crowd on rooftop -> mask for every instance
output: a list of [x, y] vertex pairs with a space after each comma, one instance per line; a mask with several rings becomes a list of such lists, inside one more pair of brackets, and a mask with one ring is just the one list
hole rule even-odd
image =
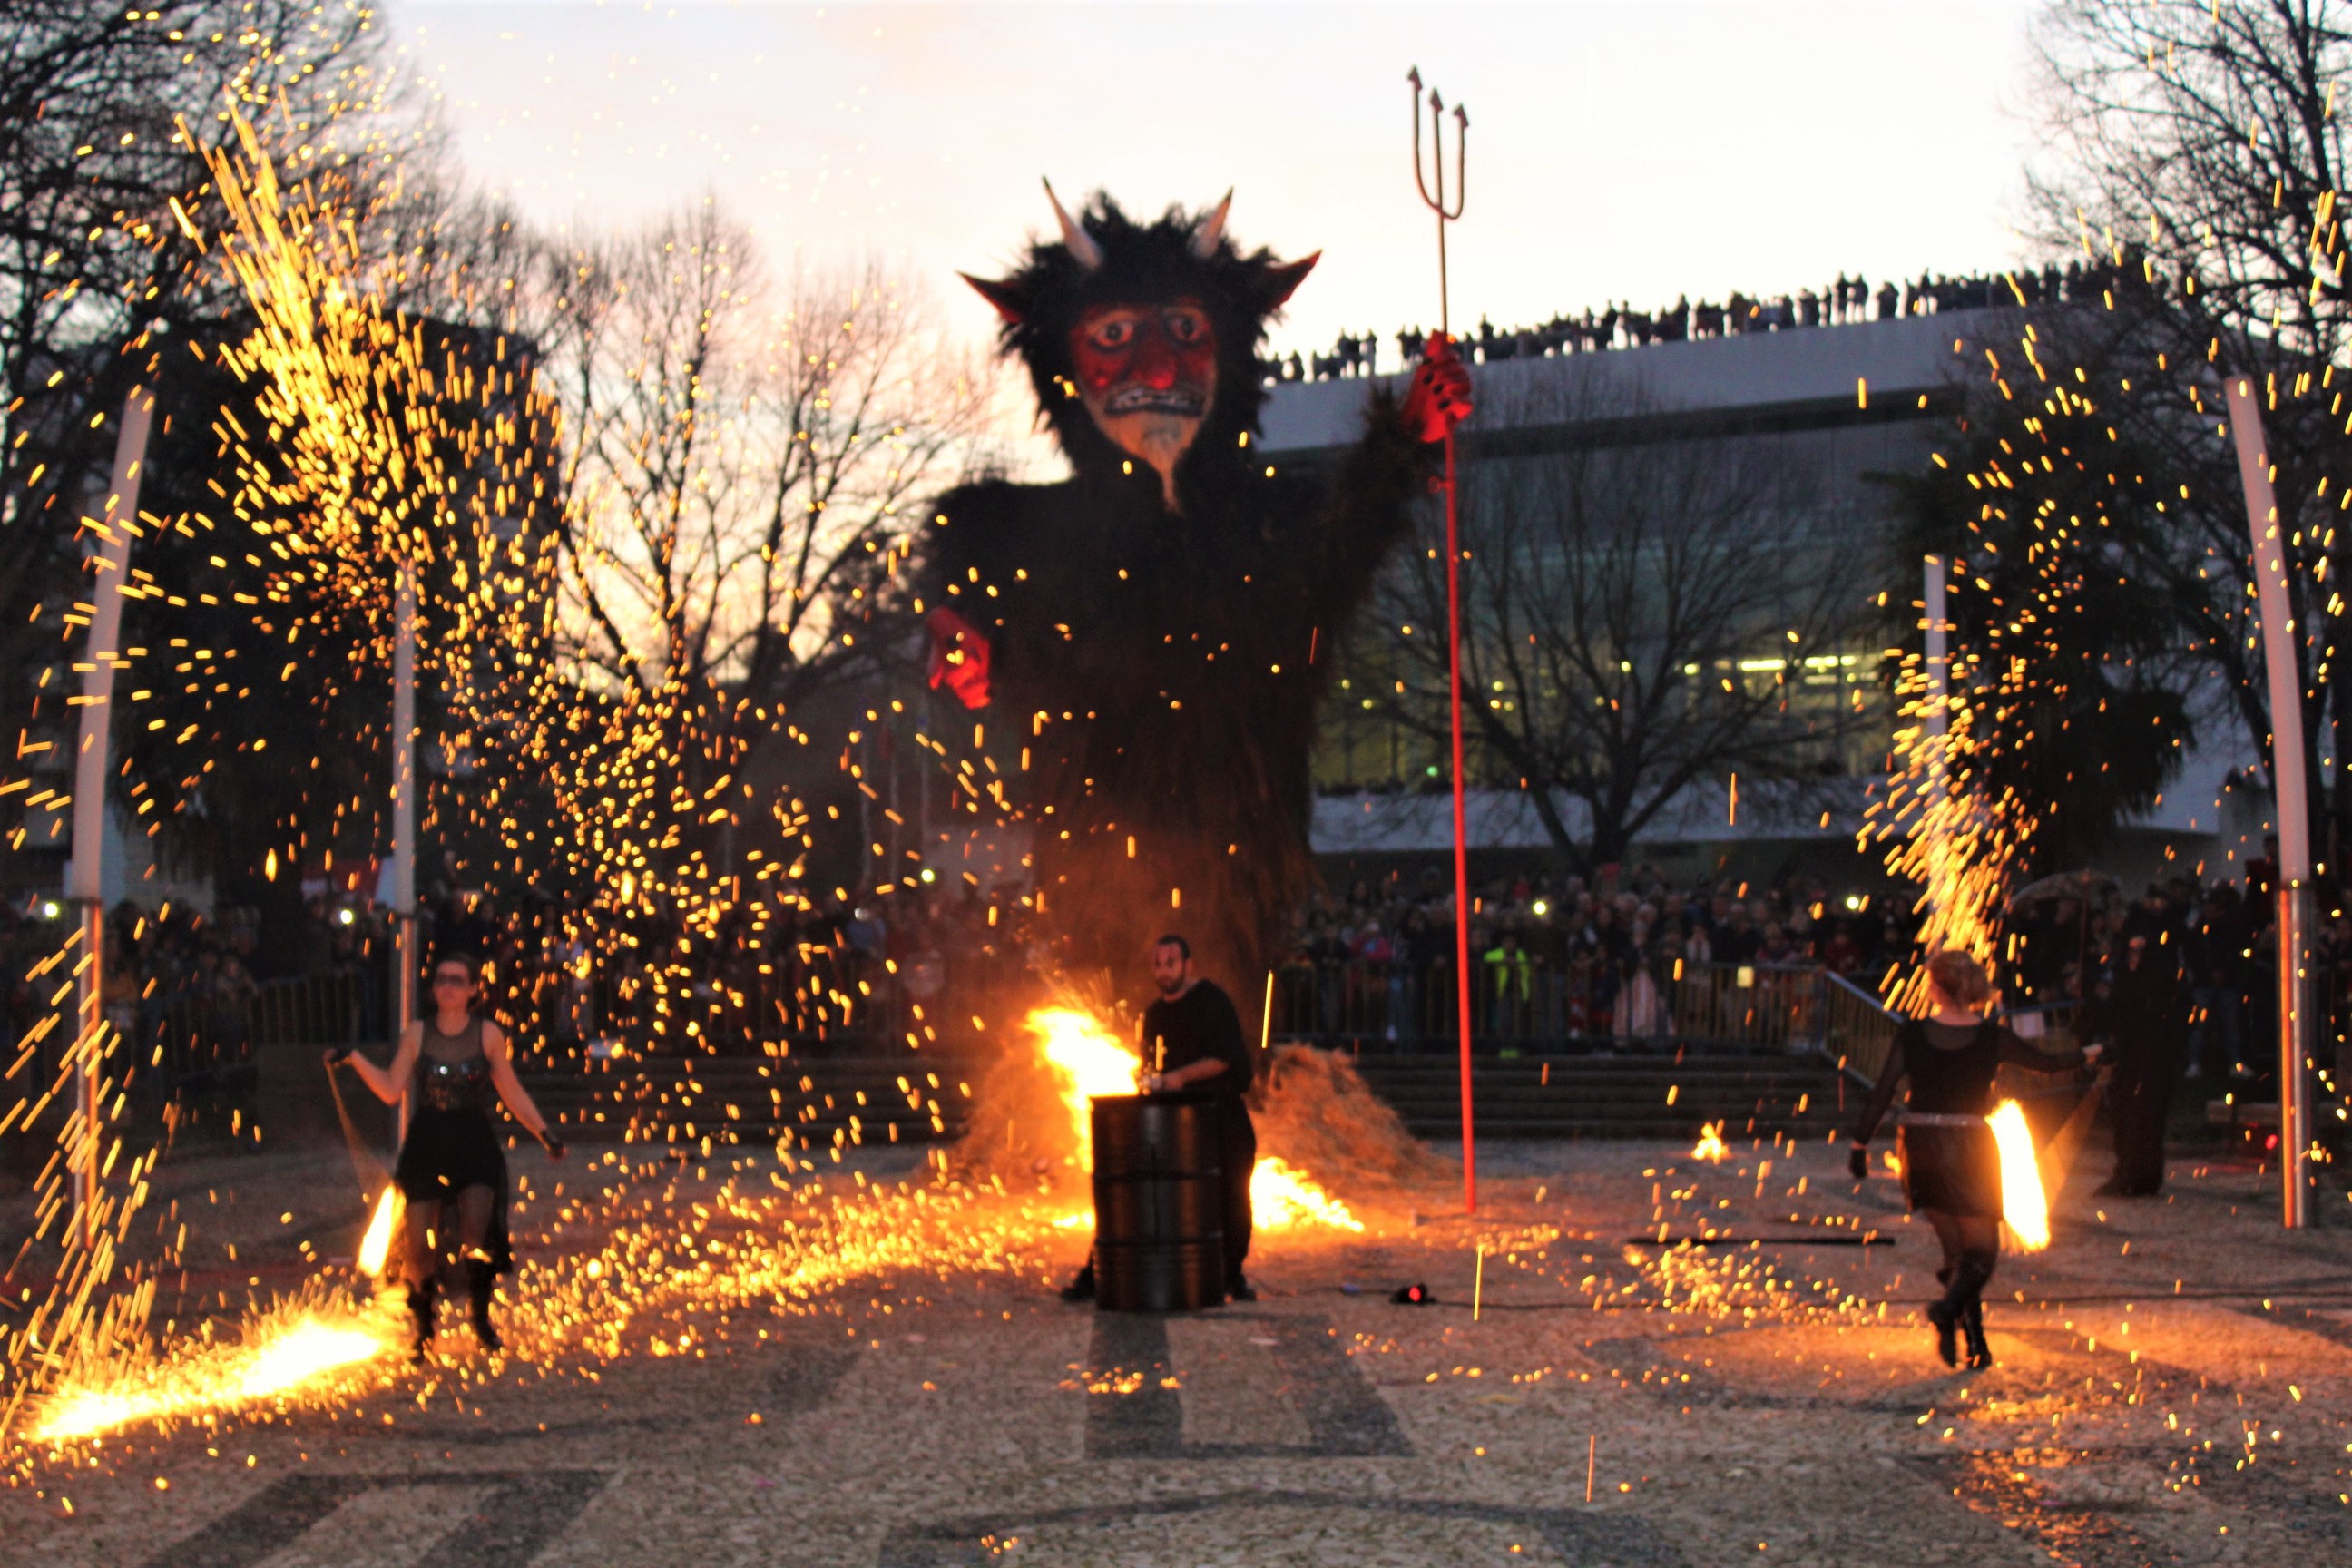
[[[1788, 331], [2006, 306], [2097, 300], [2135, 272], [2129, 264], [2076, 260], [2064, 267], [1955, 276], [1923, 272], [1915, 281], [1870, 283], [1860, 273], [1794, 293], [1752, 297], [1736, 290], [1720, 301], [1680, 296], [1671, 306], [1643, 311], [1623, 301], [1527, 326], [1498, 328], [1485, 318], [1463, 339], [1473, 360], [1481, 363], [1598, 352], [1748, 333]], [[1328, 353], [1289, 354], [1260, 361], [1261, 379], [1268, 384], [1372, 376], [1382, 373], [1381, 335], [1341, 332]], [[1392, 333], [1398, 358], [1390, 370], [1406, 369], [1418, 358], [1429, 334], [1417, 325]]]

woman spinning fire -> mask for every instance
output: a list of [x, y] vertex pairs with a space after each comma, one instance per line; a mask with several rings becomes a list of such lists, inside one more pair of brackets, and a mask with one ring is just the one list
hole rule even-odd
[[452, 952], [438, 958], [432, 971], [433, 1014], [408, 1026], [387, 1069], [346, 1048], [326, 1053], [329, 1068], [348, 1059], [370, 1089], [389, 1105], [413, 1091], [412, 1113], [394, 1173], [406, 1215], [400, 1268], [414, 1323], [413, 1359], [422, 1361], [433, 1336], [442, 1246], [454, 1232], [468, 1281], [473, 1331], [486, 1351], [501, 1348], [488, 1312], [495, 1279], [513, 1267], [508, 1237], [507, 1168], [489, 1110], [492, 1091], [553, 1159], [562, 1159], [565, 1146], [551, 1132], [514, 1073], [509, 1043], [498, 1025], [477, 1013], [480, 971], [472, 955]]
[[2095, 1060], [2098, 1047], [2042, 1053], [1980, 1013], [1993, 991], [1983, 967], [1964, 951], [1935, 952], [1927, 964], [1930, 1014], [1901, 1024], [1884, 1070], [1863, 1109], [1848, 1159], [1857, 1180], [1868, 1173], [1868, 1144], [1903, 1079], [1909, 1079], [1909, 1097], [1898, 1122], [1901, 1173], [1909, 1206], [1931, 1222], [1943, 1250], [1945, 1295], [1927, 1307], [1945, 1364], [1959, 1365], [1958, 1338], [1965, 1336], [1969, 1366], [1979, 1370], [1993, 1363], [1983, 1325], [1981, 1297], [1997, 1267], [2003, 1212], [2000, 1155], [1988, 1119], [1996, 1071], [2004, 1061], [2039, 1072], [2070, 1071]]

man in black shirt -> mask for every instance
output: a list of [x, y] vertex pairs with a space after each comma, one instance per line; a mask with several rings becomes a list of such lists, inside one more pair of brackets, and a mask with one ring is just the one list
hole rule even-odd
[[[1246, 1302], [1256, 1300], [1242, 1271], [1253, 1232], [1249, 1184], [1256, 1156], [1256, 1136], [1244, 1098], [1253, 1081], [1255, 1065], [1233, 1001], [1223, 988], [1194, 973], [1188, 941], [1171, 933], [1152, 944], [1152, 969], [1158, 997], [1145, 1009], [1139, 1033], [1143, 1070], [1138, 1085], [1143, 1093], [1193, 1092], [1214, 1098], [1220, 1131], [1220, 1160], [1226, 1184], [1223, 1224], [1226, 1293], [1232, 1300]], [[1092, 1299], [1096, 1288], [1092, 1258], [1062, 1294], [1072, 1302]]]
[[1248, 1187], [1256, 1155], [1255, 1131], [1243, 1099], [1253, 1082], [1254, 1064], [1233, 1000], [1218, 984], [1195, 974], [1188, 941], [1179, 934], [1161, 936], [1152, 948], [1153, 979], [1160, 994], [1144, 1012], [1140, 1032], [1145, 1092], [1192, 1091], [1213, 1096], [1217, 1103], [1226, 1199], [1223, 1222], [1227, 1295], [1244, 1302], [1256, 1300], [1242, 1271], [1254, 1225]]

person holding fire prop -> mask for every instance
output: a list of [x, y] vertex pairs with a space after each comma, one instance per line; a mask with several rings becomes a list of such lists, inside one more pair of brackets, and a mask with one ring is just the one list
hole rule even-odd
[[1856, 1181], [1867, 1177], [1869, 1142], [1904, 1079], [1909, 1082], [1909, 1097], [1897, 1122], [1901, 1173], [1909, 1207], [1928, 1218], [1942, 1248], [1945, 1295], [1927, 1307], [1945, 1364], [1959, 1364], [1958, 1341], [1964, 1334], [1969, 1367], [1981, 1370], [1993, 1363], [1983, 1324], [1982, 1296], [1997, 1268], [2003, 1208], [2000, 1154], [1987, 1115], [1992, 1110], [1994, 1076], [2004, 1061], [2043, 1074], [2073, 1070], [2095, 1061], [2098, 1049], [2041, 1052], [1980, 1013], [1992, 997], [1990, 979], [1973, 955], [1949, 948], [1934, 953], [1926, 963], [1930, 1013], [1901, 1023], [1882, 1074], [1864, 1105], [1850, 1149], [1849, 1166]]
[[405, 1223], [400, 1266], [413, 1321], [412, 1358], [421, 1363], [434, 1333], [440, 1250], [454, 1228], [469, 1288], [472, 1328], [486, 1351], [502, 1348], [488, 1312], [496, 1277], [513, 1268], [508, 1234], [508, 1171], [490, 1113], [493, 1093], [555, 1160], [566, 1153], [515, 1075], [509, 1041], [498, 1025], [477, 1012], [480, 978], [478, 962], [467, 952], [448, 952], [436, 959], [431, 975], [433, 1012], [404, 1029], [389, 1067], [382, 1068], [344, 1047], [325, 1053], [330, 1070], [347, 1060], [372, 1091], [387, 1105], [415, 1096], [393, 1179], [402, 1194]]

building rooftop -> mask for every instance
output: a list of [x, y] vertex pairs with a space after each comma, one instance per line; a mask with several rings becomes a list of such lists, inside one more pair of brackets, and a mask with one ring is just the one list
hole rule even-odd
[[[1481, 410], [1465, 427], [1474, 435], [1496, 431], [1496, 411], [1566, 404], [1586, 407], [1629, 406], [1648, 416], [1696, 414], [1735, 425], [1778, 414], [1840, 410], [1895, 418], [1919, 411], [1921, 397], [1934, 399], [1969, 374], [1979, 352], [1970, 345], [1997, 313], [1979, 310], [1655, 343], [1639, 347], [1498, 361], [1474, 367]], [[1277, 383], [1265, 410], [1261, 445], [1268, 452], [1309, 453], [1351, 443], [1362, 404], [1374, 384], [1401, 391], [1403, 375]]]

